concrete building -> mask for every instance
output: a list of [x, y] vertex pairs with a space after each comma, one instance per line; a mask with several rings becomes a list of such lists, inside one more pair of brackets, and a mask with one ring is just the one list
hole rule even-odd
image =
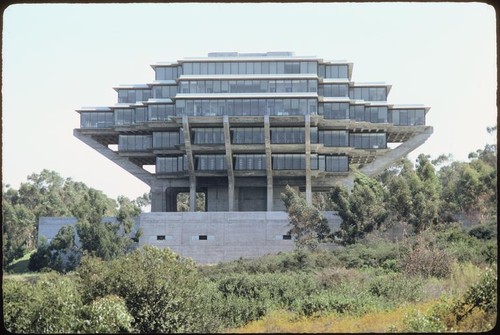
[[[152, 212], [176, 212], [178, 194], [189, 193], [189, 211], [196, 211], [196, 194], [205, 194], [204, 212], [271, 212], [284, 210], [280, 195], [288, 184], [304, 193], [308, 203], [312, 203], [312, 193], [327, 191], [338, 182], [352, 187], [354, 168], [370, 176], [380, 173], [393, 162], [421, 145], [432, 133], [432, 127], [425, 125], [425, 118], [429, 108], [422, 105], [396, 105], [386, 102], [392, 85], [381, 83], [360, 83], [351, 81], [353, 64], [346, 61], [326, 61], [317, 57], [297, 56], [290, 52], [244, 53], [229, 52], [223, 53], [215, 52], [205, 57], [187, 58], [171, 63], [158, 63], [151, 65], [156, 77], [148, 84], [115, 86], [119, 102], [112, 106], [79, 109], [81, 124], [73, 133], [76, 137], [150, 186], [152, 194]], [[166, 234], [147, 234], [166, 238], [154, 243], [167, 244]], [[198, 220], [210, 220], [208, 213], [198, 213]], [[164, 225], [168, 225], [173, 215], [163, 215]], [[141, 225], [144, 231], [148, 225], [146, 220]], [[230, 219], [221, 219], [228, 226]], [[257, 225], [252, 233], [259, 234]]]
[[[113, 106], [80, 109], [81, 126], [73, 131], [75, 136], [147, 184], [152, 188], [152, 212], [175, 212], [178, 192], [190, 192], [190, 211], [195, 211], [195, 193], [204, 192], [206, 201], [205, 211], [270, 211], [283, 209], [279, 194], [287, 184], [304, 192], [310, 204], [313, 191], [326, 191], [337, 182], [350, 183], [349, 173], [354, 167], [371, 176], [382, 171], [394, 161], [422, 144], [432, 134], [432, 127], [425, 126], [425, 117], [429, 108], [421, 105], [391, 105], [386, 100], [392, 86], [382, 83], [356, 83], [351, 80], [353, 64], [345, 61], [327, 61], [314, 57], [295, 56], [289, 52], [268, 52], [264, 53], [210, 53], [206, 58], [188, 58], [172, 63], [152, 64], [156, 80], [146, 84], [117, 86], [118, 103]], [[395, 149], [388, 149], [389, 143], [403, 143]]]

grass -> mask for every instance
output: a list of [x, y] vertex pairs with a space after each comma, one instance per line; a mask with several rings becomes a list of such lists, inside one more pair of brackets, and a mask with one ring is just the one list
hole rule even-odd
[[33, 250], [22, 257], [13, 261], [6, 267], [6, 271], [7, 271], [12, 274], [20, 274], [30, 272], [28, 269], [29, 260], [32, 253], [33, 253], [37, 250]]
[[358, 333], [369, 332], [382, 333], [402, 329], [405, 316], [416, 310], [424, 313], [438, 302], [438, 300], [433, 300], [427, 302], [402, 306], [392, 310], [372, 312], [358, 317], [350, 316], [341, 316], [333, 314], [312, 318], [305, 318], [297, 317], [294, 313], [287, 311], [273, 311], [267, 316], [260, 320], [252, 322], [242, 327], [233, 329], [228, 329], [227, 332], [234, 333]]

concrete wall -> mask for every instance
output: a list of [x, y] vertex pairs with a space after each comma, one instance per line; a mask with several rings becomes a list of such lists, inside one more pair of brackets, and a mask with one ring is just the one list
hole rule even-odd
[[73, 226], [75, 230], [75, 244], [80, 247], [80, 242], [77, 234], [76, 233], [76, 227], [77, 219], [73, 217], [39, 217], [38, 237], [37, 241], [38, 245], [41, 241], [42, 236], [46, 239], [47, 244], [49, 244], [63, 226]]
[[[169, 248], [185, 257], [189, 257], [200, 263], [214, 263], [242, 258], [253, 258], [272, 253], [291, 251], [295, 248], [293, 240], [283, 239], [290, 229], [287, 213], [282, 211], [255, 211], [253, 212], [161, 212], [143, 213], [136, 219], [136, 223], [131, 235], [135, 235], [136, 229], [141, 228], [142, 234], [139, 240], [139, 246], [152, 245], [162, 248]], [[61, 227], [67, 225], [76, 226], [77, 218], [68, 218], [42, 217], [39, 221], [39, 228], [38, 241], [44, 235], [49, 242], [54, 238]], [[341, 219], [333, 212], [323, 212], [333, 232], [340, 229]], [[116, 222], [116, 218], [104, 218], [104, 222]], [[79, 246], [79, 238], [76, 234], [76, 241]]]
[[[77, 218], [71, 217], [40, 217], [39, 220], [38, 231], [37, 244], [41, 243], [41, 239], [43, 236], [46, 240], [47, 244], [49, 244], [63, 226], [73, 226], [75, 234], [75, 244], [77, 247], [81, 247], [80, 240], [76, 228]], [[140, 217], [136, 217], [135, 221], [131, 231], [130, 236], [134, 236], [139, 228], [140, 221]], [[116, 217], [103, 217], [101, 222], [110, 223], [116, 223], [117, 221]]]
[[[146, 245], [154, 245], [161, 248], [167, 247], [183, 256], [192, 258], [199, 263], [214, 263], [242, 258], [253, 258], [282, 251], [291, 251], [295, 249], [294, 241], [283, 239], [290, 228], [287, 213], [283, 212], [259, 212], [195, 212], [173, 213], [142, 213], [140, 219], [140, 226], [142, 230], [142, 235], [139, 241], [139, 246]], [[332, 230], [338, 230], [340, 226], [340, 218], [332, 212], [325, 212]]]

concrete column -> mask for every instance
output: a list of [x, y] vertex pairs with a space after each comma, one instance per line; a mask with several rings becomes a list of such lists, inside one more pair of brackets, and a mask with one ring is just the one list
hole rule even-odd
[[310, 115], [305, 115], [305, 165], [306, 171], [305, 169], [306, 179], [306, 202], [308, 205], [312, 205], [312, 199], [311, 176], [311, 165], [310, 160], [311, 154], [310, 131]]
[[223, 118], [224, 136], [226, 156], [226, 165], [228, 177], [228, 211], [234, 211], [234, 200], [235, 194], [234, 190], [235, 186], [235, 181], [233, 168], [232, 149], [231, 145], [230, 128], [229, 120], [227, 115], [224, 115]]
[[271, 149], [270, 130], [270, 122], [269, 115], [264, 115], [264, 126], [265, 142], [266, 162], [266, 166], [267, 188], [267, 211], [273, 211], [273, 186], [272, 163], [272, 153]]
[[188, 120], [188, 116], [182, 116], [182, 120], [184, 135], [184, 139], [186, 151], [186, 154], [188, 162], [189, 177], [190, 185], [190, 211], [193, 212], [196, 210], [196, 179], [194, 165], [194, 158], [192, 153], [191, 142], [191, 138]]
[[190, 208], [190, 212], [195, 212], [196, 210], [196, 177], [192, 178], [190, 178], [190, 193], [189, 200]]
[[166, 212], [166, 207], [165, 190], [162, 188], [151, 188], [151, 197], [152, 195], [151, 202], [151, 212]]

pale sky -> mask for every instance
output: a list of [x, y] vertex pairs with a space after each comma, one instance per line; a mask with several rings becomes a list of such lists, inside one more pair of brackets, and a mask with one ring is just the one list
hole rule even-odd
[[3, 37], [2, 118], [3, 134], [2, 181], [17, 189], [29, 174], [49, 169], [100, 190], [113, 199], [122, 194], [132, 199], [148, 191], [149, 187], [71, 135], [74, 128], [79, 127], [79, 115], [74, 111], [84, 106], [108, 106], [117, 103], [117, 95], [112, 86], [146, 83], [154, 80], [153, 63], [173, 61], [187, 57], [204, 56], [214, 51], [260, 52], [273, 51], [293, 51], [298, 56], [315, 56], [327, 60], [347, 60], [354, 63], [352, 79], [357, 82], [384, 82], [392, 85], [387, 102], [395, 104], [423, 104], [431, 107], [425, 122], [434, 127], [434, 134], [408, 157], [413, 160], [421, 153], [429, 154], [434, 158], [441, 154], [452, 154], [456, 160], [467, 160], [467, 154], [497, 140], [486, 132], [486, 127], [495, 125], [497, 117], [496, 102], [496, 25], [494, 7], [480, 3], [390, 3], [212, 4], [65, 4], [11, 5], [3, 12]]

